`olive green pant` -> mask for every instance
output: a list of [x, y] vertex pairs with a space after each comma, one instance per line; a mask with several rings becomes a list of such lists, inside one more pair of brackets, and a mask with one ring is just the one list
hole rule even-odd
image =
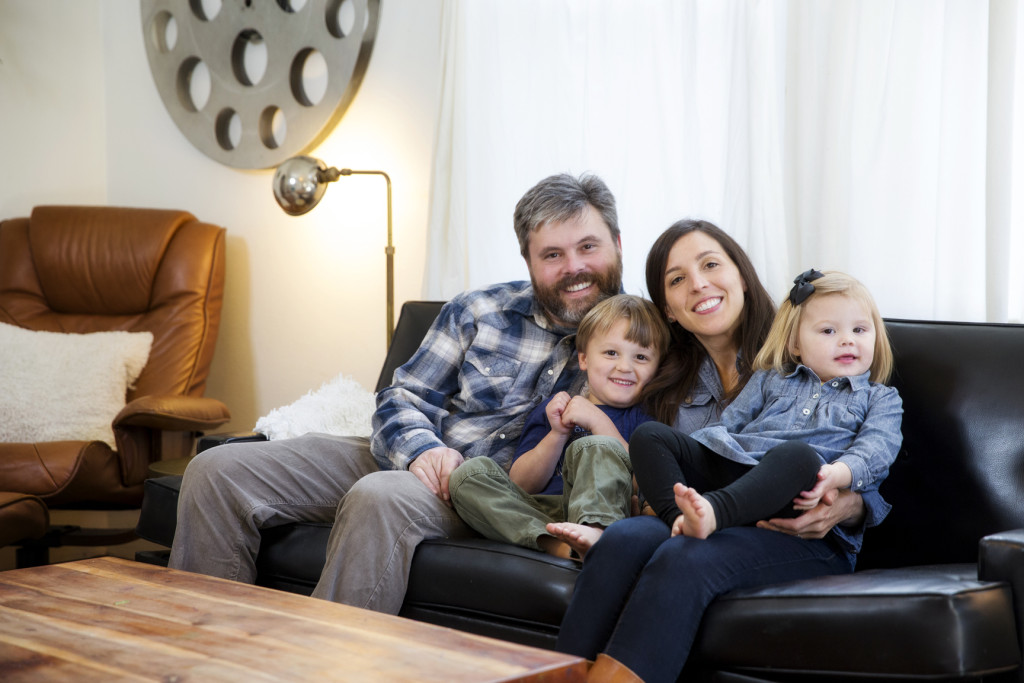
[[605, 438], [584, 437], [574, 442], [566, 449], [563, 470], [563, 493], [559, 495], [531, 495], [512, 482], [508, 474], [490, 458], [480, 457], [467, 460], [451, 474], [449, 489], [455, 509], [467, 524], [485, 537], [539, 550], [538, 537], [550, 536], [545, 527], [549, 522], [568, 522], [605, 527], [629, 515], [632, 492], [632, 473], [629, 457], [624, 447]]

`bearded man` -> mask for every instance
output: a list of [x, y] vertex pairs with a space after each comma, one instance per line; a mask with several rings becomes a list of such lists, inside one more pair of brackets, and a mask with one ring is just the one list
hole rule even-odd
[[202, 452], [187, 467], [179, 499], [177, 526], [169, 567], [251, 583], [255, 581], [261, 529], [294, 522], [334, 522], [328, 543], [326, 564], [312, 596], [397, 615], [404, 599], [415, 546], [425, 539], [475, 535], [451, 508], [448, 487], [449, 474], [468, 457], [490, 457], [507, 469], [528, 412], [555, 391], [579, 389], [580, 378], [574, 341], [575, 328], [591, 306], [621, 291], [621, 244], [614, 197], [599, 177], [559, 174], [544, 179], [528, 190], [515, 207], [514, 226], [531, 282], [510, 282], [461, 293], [445, 305], [413, 358], [395, 372], [393, 384], [378, 394], [371, 439], [314, 434], [278, 441], [228, 444]]

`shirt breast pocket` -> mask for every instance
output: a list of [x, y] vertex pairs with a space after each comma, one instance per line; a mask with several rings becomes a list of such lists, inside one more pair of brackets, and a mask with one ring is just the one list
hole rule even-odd
[[853, 402], [842, 402], [830, 406], [830, 421], [834, 424], [856, 435], [865, 420], [865, 411], [863, 407]]
[[472, 350], [467, 353], [462, 371], [462, 397], [465, 410], [471, 412], [492, 410], [506, 404], [514, 404], [519, 401], [516, 390], [516, 383], [522, 363], [517, 360], [497, 353]]

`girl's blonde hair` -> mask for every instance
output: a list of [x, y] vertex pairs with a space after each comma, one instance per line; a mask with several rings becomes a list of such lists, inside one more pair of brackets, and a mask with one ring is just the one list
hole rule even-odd
[[885, 325], [872, 296], [863, 284], [851, 276], [837, 271], [825, 271], [821, 277], [810, 282], [815, 290], [800, 305], [794, 305], [788, 296], [781, 304], [767, 337], [753, 364], [755, 369], [773, 369], [782, 374], [789, 374], [800, 361], [789, 351], [796, 341], [805, 303], [816, 297], [831, 294], [839, 294], [852, 298], [868, 308], [876, 334], [873, 360], [870, 369], [870, 380], [874, 382], [887, 383], [893, 371], [893, 355]]
[[578, 352], [586, 352], [587, 345], [595, 335], [606, 333], [620, 320], [626, 320], [629, 324], [625, 337], [629, 341], [651, 349], [657, 352], [660, 360], [664, 358], [668, 350], [670, 334], [666, 324], [658, 310], [653, 303], [640, 297], [626, 294], [619, 294], [606, 299], [595, 305], [584, 317], [578, 327], [576, 337], [576, 347]]

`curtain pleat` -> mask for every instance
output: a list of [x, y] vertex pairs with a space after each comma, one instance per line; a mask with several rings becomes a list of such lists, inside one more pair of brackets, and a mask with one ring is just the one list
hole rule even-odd
[[597, 172], [618, 197], [627, 291], [646, 295], [643, 270], [648, 248], [664, 228], [682, 217], [700, 217], [716, 222], [743, 243], [773, 297], [782, 297], [795, 273], [810, 267], [848, 271], [868, 284], [885, 316], [933, 319], [1021, 321], [1024, 315], [1024, 12], [1020, 1], [768, 0], [447, 0], [444, 4], [443, 85], [435, 148], [424, 294], [445, 299], [466, 288], [529, 277], [511, 227], [515, 202], [533, 183], [555, 172]]

